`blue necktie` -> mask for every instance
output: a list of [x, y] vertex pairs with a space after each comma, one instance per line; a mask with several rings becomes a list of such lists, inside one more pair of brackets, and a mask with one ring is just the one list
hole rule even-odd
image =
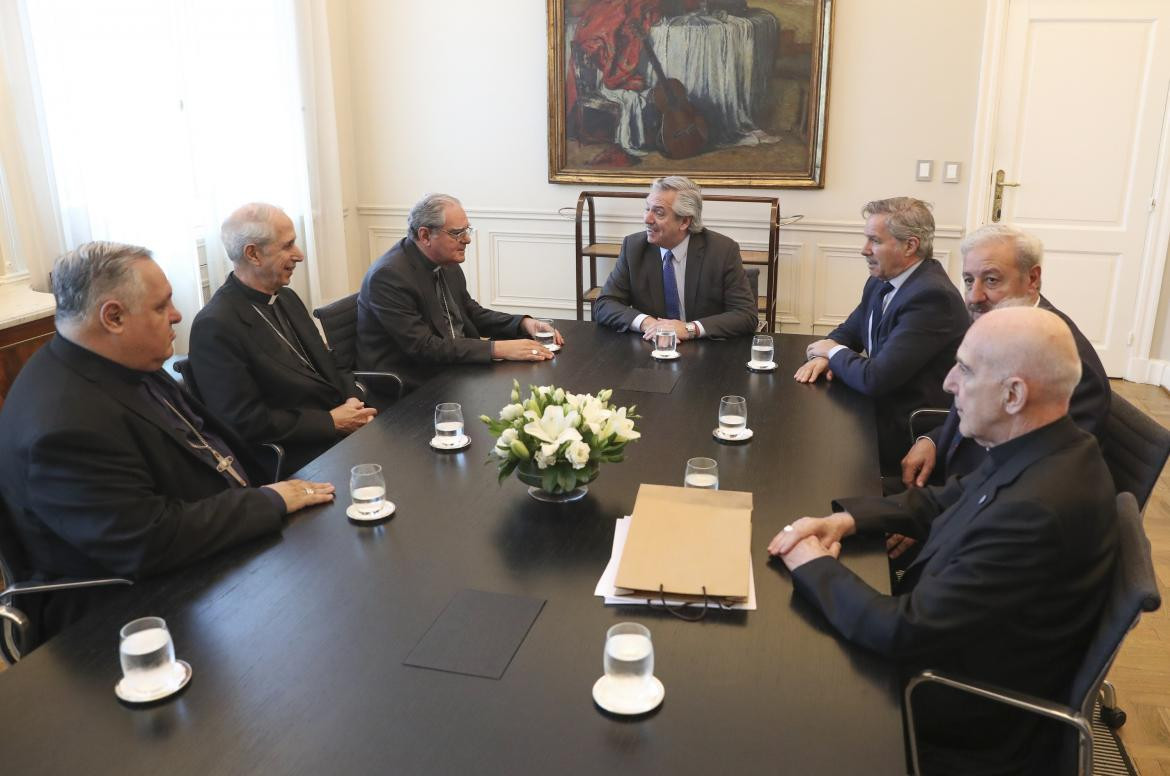
[[886, 297], [894, 288], [890, 282], [886, 281], [882, 285], [877, 296], [877, 301], [871, 316], [869, 357], [874, 357], [881, 344], [877, 340], [878, 329], [884, 313], [884, 301]]
[[674, 320], [680, 320], [681, 316], [679, 304], [679, 294], [673, 265], [674, 259], [673, 253], [668, 250], [664, 255], [662, 268], [666, 318]]

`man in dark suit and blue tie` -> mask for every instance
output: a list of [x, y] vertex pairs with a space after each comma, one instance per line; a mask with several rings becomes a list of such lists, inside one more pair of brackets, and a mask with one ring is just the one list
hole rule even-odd
[[593, 320], [620, 331], [638, 331], [648, 340], [660, 327], [672, 328], [680, 341], [704, 337], [727, 338], [755, 332], [758, 320], [756, 304], [744, 271], [737, 242], [702, 226], [702, 195], [698, 186], [683, 176], [671, 176], [655, 180], [646, 201], [645, 230], [625, 237], [617, 263], [606, 282], [593, 309]]
[[910, 446], [908, 416], [913, 409], [947, 403], [942, 383], [953, 362], [956, 349], [970, 323], [962, 299], [942, 265], [931, 257], [935, 223], [926, 203], [907, 196], [869, 202], [861, 212], [866, 219], [864, 255], [871, 275], [864, 288], [861, 302], [844, 322], [826, 337], [807, 346], [808, 361], [795, 372], [795, 380], [812, 384], [822, 375], [839, 380], [876, 400], [880, 456], [883, 474], [898, 471], [900, 460]]

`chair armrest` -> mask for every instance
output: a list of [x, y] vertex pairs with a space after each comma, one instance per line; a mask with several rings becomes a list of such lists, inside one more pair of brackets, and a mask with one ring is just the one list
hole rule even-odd
[[62, 590], [95, 587], [113, 585], [132, 585], [133, 581], [123, 578], [99, 578], [86, 580], [68, 579], [51, 582], [20, 582], [11, 584], [0, 593], [0, 600], [7, 601], [17, 595], [36, 593], [52, 592]]
[[274, 463], [272, 469], [273, 482], [277, 482], [281, 480], [282, 469], [285, 456], [284, 448], [280, 444], [271, 442], [261, 443], [260, 447], [266, 449], [271, 453]]
[[1063, 722], [1075, 728], [1080, 735], [1081, 747], [1088, 757], [1082, 757], [1082, 767], [1091, 762], [1092, 732], [1090, 722], [1077, 711], [1068, 706], [1025, 693], [973, 682], [931, 670], [924, 670], [909, 680], [904, 691], [904, 699], [913, 769], [912, 774], [920, 773], [914, 714], [911, 695], [919, 685], [926, 683], [938, 684]]
[[912, 444], [921, 436], [942, 425], [949, 413], [949, 409], [935, 408], [920, 408], [911, 412], [909, 418], [909, 425]]
[[400, 399], [404, 391], [404, 383], [401, 377], [392, 372], [357, 371], [354, 375], [356, 381], [365, 381], [357, 383], [359, 387], [368, 397], [370, 392], [395, 400]]

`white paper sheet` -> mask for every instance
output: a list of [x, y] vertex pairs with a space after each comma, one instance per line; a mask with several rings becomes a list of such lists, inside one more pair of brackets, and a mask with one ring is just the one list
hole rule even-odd
[[[648, 601], [643, 597], [622, 596], [617, 594], [615, 583], [617, 571], [628, 532], [631, 518], [627, 516], [616, 520], [613, 548], [610, 559], [595, 589], [595, 595], [603, 598], [606, 605], [626, 604], [646, 605]], [[749, 594], [746, 602], [735, 604], [727, 608], [742, 610], [753, 610], [757, 609], [754, 581], [754, 570], [749, 557]], [[686, 601], [667, 597], [666, 604], [673, 606], [683, 605]], [[712, 601], [707, 604], [708, 608], [720, 608], [719, 602]], [[662, 605], [662, 599], [649, 599], [651, 605]]]

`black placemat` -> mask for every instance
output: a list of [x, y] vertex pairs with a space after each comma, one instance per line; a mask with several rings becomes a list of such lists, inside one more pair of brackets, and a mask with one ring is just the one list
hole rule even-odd
[[624, 378], [619, 388], [625, 390], [653, 393], [670, 394], [682, 373], [675, 370], [646, 368], [637, 368], [630, 371]]
[[405, 665], [496, 679], [501, 678], [543, 607], [545, 599], [464, 589], [455, 595], [404, 661]]

